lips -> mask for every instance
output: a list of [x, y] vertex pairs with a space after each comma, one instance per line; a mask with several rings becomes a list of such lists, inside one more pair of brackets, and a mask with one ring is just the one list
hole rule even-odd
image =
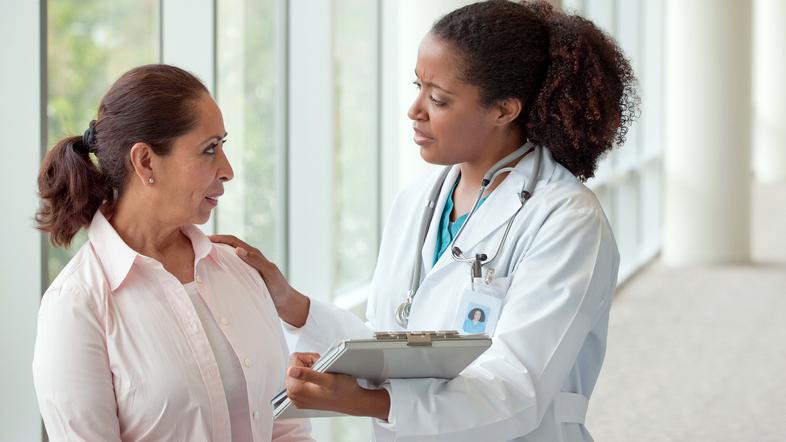
[[433, 137], [430, 136], [426, 133], [418, 129], [413, 127], [414, 131], [414, 136], [413, 138], [415, 143], [422, 146], [424, 145], [433, 143], [435, 141]]
[[210, 204], [214, 205], [214, 206], [218, 204], [218, 198], [224, 193], [218, 193], [220, 194], [215, 194], [210, 196], [206, 196], [205, 198]]

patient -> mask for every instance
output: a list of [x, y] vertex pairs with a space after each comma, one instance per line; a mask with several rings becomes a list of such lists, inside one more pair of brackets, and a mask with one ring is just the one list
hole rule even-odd
[[212, 244], [195, 225], [207, 222], [233, 172], [224, 151], [226, 134], [221, 112], [202, 83], [186, 71], [167, 65], [147, 65], [128, 71], [109, 89], [84, 135], [60, 140], [45, 157], [38, 178], [41, 207], [35, 218], [41, 231], [47, 232], [53, 244], [66, 247], [81, 228], [87, 227], [88, 239], [47, 290], [41, 302], [33, 367], [34, 381], [40, 408], [50, 440], [115, 441], [284, 441], [311, 440], [307, 421], [272, 422], [270, 400], [283, 386], [288, 354], [279, 321], [266, 287], [258, 274], [237, 257], [232, 247]]

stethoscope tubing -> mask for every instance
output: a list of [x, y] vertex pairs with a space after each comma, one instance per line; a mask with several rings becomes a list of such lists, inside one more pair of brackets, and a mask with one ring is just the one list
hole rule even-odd
[[[479, 269], [495, 260], [499, 255], [505, 243], [511, 229], [513, 222], [531, 196], [538, 180], [542, 158], [542, 148], [528, 143], [507, 155], [492, 166], [483, 178], [479, 192], [472, 209], [451, 243], [451, 258], [458, 262], [472, 263], [475, 268]], [[493, 256], [489, 259], [486, 254], [477, 254], [472, 258], [467, 258], [455, 244], [472, 217], [479, 207], [480, 202], [487, 187], [502, 173], [510, 172], [513, 168], [504, 166], [516, 159], [524, 156], [534, 151], [535, 157], [531, 178], [519, 194], [521, 204], [514, 214], [508, 219], [505, 230]], [[438, 198], [451, 167], [444, 168], [430, 193], [419, 228], [418, 245], [415, 250], [409, 290], [406, 295], [406, 300], [396, 309], [396, 321], [403, 327], [407, 326], [412, 303], [420, 285], [422, 269], [421, 255], [429, 227], [433, 218]]]

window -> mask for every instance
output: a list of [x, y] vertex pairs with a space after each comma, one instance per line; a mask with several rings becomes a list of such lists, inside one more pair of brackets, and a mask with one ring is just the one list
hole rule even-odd
[[333, 0], [333, 52], [335, 100], [334, 159], [334, 256], [333, 265], [335, 277], [334, 284], [335, 291], [341, 292], [370, 280], [377, 257], [379, 198], [378, 171], [379, 134], [379, 83], [378, 79], [379, 47], [378, 2], [365, 0]]
[[[108, 88], [120, 75], [134, 66], [157, 62], [159, 55], [159, 0], [52, 0], [48, 2], [47, 33], [47, 97], [48, 147], [67, 135], [82, 134], [95, 116], [100, 100]], [[48, 246], [48, 268], [49, 282], [53, 280], [86, 238], [86, 233], [82, 230], [69, 250]]]
[[661, 238], [661, 181], [660, 110], [661, 98], [659, 62], [660, 54], [659, 27], [662, 5], [658, 2], [648, 2], [640, 0], [570, 0], [565, 8], [587, 17], [615, 38], [629, 59], [639, 82], [639, 92], [643, 101], [641, 118], [630, 127], [625, 146], [613, 152], [600, 164], [596, 178], [589, 181], [588, 185], [597, 195], [612, 225], [619, 249], [621, 259], [619, 281], [625, 280], [654, 256], [660, 248]]
[[286, 250], [285, 233], [286, 215], [285, 192], [286, 169], [285, 152], [285, 96], [284, 43], [285, 33], [282, 2], [274, 0], [253, 1], [247, 0], [220, 0], [217, 4], [217, 99], [223, 113], [226, 128], [229, 133], [226, 152], [235, 172], [234, 180], [228, 183], [217, 213], [217, 231], [236, 235], [263, 251], [267, 257], [281, 266], [285, 264]]

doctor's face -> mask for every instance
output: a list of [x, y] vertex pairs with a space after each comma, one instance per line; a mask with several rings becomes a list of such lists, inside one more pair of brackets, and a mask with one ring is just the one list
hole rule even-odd
[[460, 79], [460, 67], [461, 59], [457, 51], [447, 43], [429, 34], [421, 41], [415, 71], [416, 77], [415, 84], [419, 92], [408, 112], [409, 118], [413, 120], [414, 140], [420, 147], [421, 156], [429, 163], [446, 165], [466, 162], [478, 159], [484, 150], [484, 145], [491, 136], [494, 129], [492, 112], [481, 105], [479, 88]]

